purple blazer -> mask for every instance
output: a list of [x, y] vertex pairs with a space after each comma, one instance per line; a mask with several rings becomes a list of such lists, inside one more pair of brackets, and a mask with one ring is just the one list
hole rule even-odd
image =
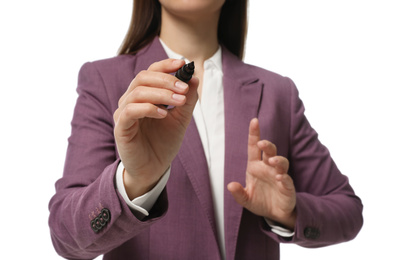
[[[136, 218], [116, 189], [114, 178], [119, 159], [113, 135], [114, 123], [113, 114], [117, 107], [118, 101], [138, 72], [147, 69], [153, 62], [168, 58], [156, 37], [153, 42], [135, 55], [123, 55], [110, 59], [84, 64], [80, 71], [77, 90], [79, 95], [74, 113], [63, 177], [56, 182], [56, 192], [49, 204], [50, 213], [49, 222], [52, 240], [56, 251], [65, 258], [88, 259], [104, 254], [105, 259], [220, 259], [220, 255], [206, 160], [200, 138], [194, 120], [190, 123], [180, 150], [172, 164], [171, 175], [166, 187], [147, 217], [141, 221]], [[330, 156], [329, 152], [320, 142], [304, 115], [304, 108], [292, 80], [260, 68], [245, 64], [223, 47], [223, 76], [225, 113], [225, 185], [232, 181], [237, 181], [244, 185], [247, 160], [247, 142], [249, 121], [255, 117], [259, 118], [262, 137], [276, 144], [279, 154], [288, 158], [290, 162], [290, 170], [297, 192], [297, 220], [294, 238], [285, 239], [271, 232], [262, 217], [255, 215], [238, 205], [225, 187], [224, 196], [225, 241], [227, 259], [279, 259], [279, 242], [294, 243], [306, 247], [320, 247], [353, 239], [359, 231], [363, 223], [361, 202], [349, 185], [348, 178], [341, 174]]]

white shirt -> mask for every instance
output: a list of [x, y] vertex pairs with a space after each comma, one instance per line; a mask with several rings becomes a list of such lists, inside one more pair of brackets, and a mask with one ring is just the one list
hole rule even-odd
[[[213, 56], [204, 62], [204, 72], [202, 94], [201, 100], [197, 102], [193, 114], [194, 119], [200, 136], [207, 161], [211, 186], [213, 202], [219, 242], [223, 259], [225, 259], [224, 217], [224, 150], [225, 146], [224, 123], [224, 109], [222, 59], [222, 51], [220, 47]], [[117, 170], [116, 178], [117, 188], [130, 208], [133, 209], [137, 217], [148, 216], [148, 212], [154, 204], [167, 183], [170, 173], [170, 169], [165, 173], [157, 185], [149, 192], [131, 201], [129, 199], [126, 193], [123, 182], [123, 173], [124, 165], [120, 163]], [[265, 219], [270, 226], [273, 232], [281, 236], [290, 237], [295, 233], [278, 226], [269, 220]], [[184, 57], [172, 51], [160, 40], [161, 43], [169, 58], [182, 59], [189, 63]]]

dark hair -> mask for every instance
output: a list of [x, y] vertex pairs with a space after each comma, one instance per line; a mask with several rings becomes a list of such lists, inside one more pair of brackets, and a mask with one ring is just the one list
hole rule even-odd
[[[158, 0], [133, 0], [133, 9], [131, 22], [128, 31], [122, 44], [118, 52], [119, 55], [126, 54], [134, 54], [151, 42], [160, 33], [161, 25], [161, 5]], [[222, 8], [219, 20], [218, 33], [218, 41], [222, 44], [231, 52], [236, 55], [239, 59], [242, 59], [244, 55], [245, 40], [247, 32], [247, 0], [226, 0]]]

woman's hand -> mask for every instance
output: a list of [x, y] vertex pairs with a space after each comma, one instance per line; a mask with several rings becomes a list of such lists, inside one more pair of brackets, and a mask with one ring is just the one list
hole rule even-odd
[[[124, 184], [130, 200], [151, 190], [169, 166], [179, 150], [188, 125], [192, 117], [194, 107], [198, 99], [197, 92], [199, 81], [195, 76], [186, 84], [168, 73], [175, 72], [186, 63], [181, 60], [167, 59], [153, 64], [145, 71], [140, 72], [134, 79], [119, 101], [118, 108], [114, 114], [115, 127], [114, 134], [119, 154], [125, 168], [124, 175]], [[168, 110], [160, 104], [175, 106], [175, 108]]]
[[279, 223], [292, 230], [294, 230], [296, 219], [296, 213], [295, 209], [296, 203], [296, 194], [293, 181], [288, 174], [289, 163], [287, 159], [277, 155], [277, 151], [275, 145], [266, 140], [260, 140], [260, 133], [258, 119], [253, 119], [250, 123], [248, 142], [248, 159], [246, 177], [246, 187], [244, 188], [240, 183], [234, 182], [228, 184], [228, 189], [232, 194], [237, 202], [244, 207], [255, 214], [259, 215]]

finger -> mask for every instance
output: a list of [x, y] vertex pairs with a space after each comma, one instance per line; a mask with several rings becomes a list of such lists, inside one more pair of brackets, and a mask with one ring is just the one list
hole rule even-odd
[[172, 73], [176, 71], [184, 65], [186, 61], [174, 59], [167, 59], [157, 62], [156, 62], [149, 66], [148, 70], [140, 71], [132, 81], [129, 86], [127, 90], [121, 98], [118, 103], [120, 105], [127, 95], [135, 88], [140, 85], [147, 86], [152, 86], [160, 88], [167, 88], [182, 94], [186, 93], [188, 89], [188, 85], [168, 73]]
[[156, 88], [167, 89], [171, 90], [175, 92], [183, 94], [187, 93], [188, 89], [188, 84], [183, 82], [172, 75], [160, 72], [152, 71], [148, 71], [144, 70], [144, 71], [139, 72], [129, 85], [128, 92], [129, 92], [139, 86], [147, 86]]
[[167, 59], [156, 62], [155, 62], [149, 66], [148, 70], [151, 71], [168, 73], [172, 73], [176, 71], [184, 65], [185, 65], [185, 61], [181, 59]]
[[260, 136], [259, 123], [257, 118], [255, 118], [250, 121], [249, 129], [248, 144], [248, 160], [250, 161], [257, 160], [261, 160], [261, 151], [257, 144], [260, 140]]
[[248, 195], [247, 193], [241, 184], [237, 182], [232, 182], [227, 185], [227, 188], [234, 198], [235, 199], [237, 203], [244, 207], [248, 204]]
[[154, 72], [158, 72], [163, 73], [170, 76], [169, 79], [165, 78], [165, 80], [171, 81], [174, 77], [174, 86], [172, 90], [180, 93], [184, 93], [185, 94], [188, 90], [188, 85], [184, 82], [171, 75], [169, 75], [169, 73], [173, 73], [175, 72], [183, 66], [185, 65], [185, 61], [181, 59], [168, 59], [157, 62], [156, 62], [149, 66], [148, 71]]
[[162, 104], [176, 106], [180, 106], [184, 104], [186, 100], [186, 95], [178, 94], [169, 90], [141, 86], [136, 88], [125, 96], [124, 100], [121, 102], [121, 106], [131, 103], [141, 103]]
[[276, 146], [272, 143], [266, 140], [262, 140], [257, 143], [257, 144], [260, 149], [261, 149], [262, 153], [262, 158], [263, 162], [269, 165], [269, 161], [268, 163], [269, 158], [273, 157], [277, 155], [277, 150]]
[[289, 166], [289, 162], [285, 157], [279, 156], [275, 156], [268, 159], [268, 161], [269, 165], [275, 168], [276, 172], [279, 174], [285, 174], [288, 172]]
[[149, 118], [163, 118], [167, 115], [167, 111], [154, 105], [147, 103], [130, 103], [123, 108], [116, 111], [116, 115], [113, 116], [116, 118], [116, 127], [123, 130], [126, 130], [132, 127], [137, 121], [139, 119], [148, 117]]

